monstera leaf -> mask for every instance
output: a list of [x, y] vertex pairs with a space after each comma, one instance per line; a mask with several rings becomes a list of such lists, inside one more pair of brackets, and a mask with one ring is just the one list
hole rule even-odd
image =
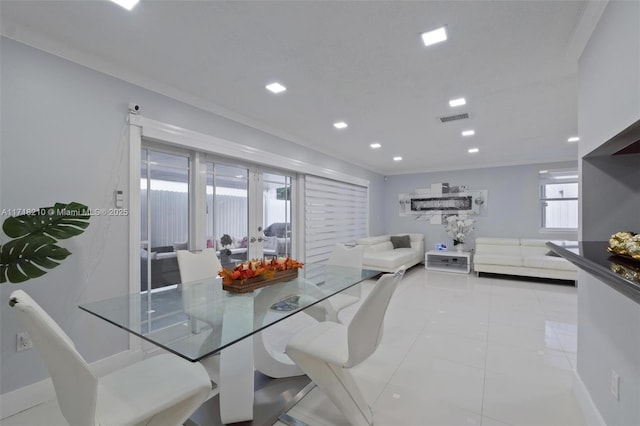
[[47, 235], [58, 240], [65, 239], [81, 234], [89, 225], [88, 221], [90, 217], [88, 207], [78, 203], [73, 202], [68, 204], [57, 203], [51, 207], [40, 208], [37, 213], [7, 218], [2, 226], [4, 231], [10, 238], [17, 238], [29, 235]]
[[39, 209], [36, 213], [7, 218], [3, 225], [3, 229], [6, 234], [14, 239], [0, 247], [0, 283], [10, 282], [18, 283], [42, 276], [50, 269], [55, 268], [63, 260], [71, 254], [67, 249], [55, 245], [58, 239], [66, 239], [81, 234], [88, 226], [90, 217], [88, 208], [81, 204], [72, 202], [68, 204], [57, 203], [53, 206]]

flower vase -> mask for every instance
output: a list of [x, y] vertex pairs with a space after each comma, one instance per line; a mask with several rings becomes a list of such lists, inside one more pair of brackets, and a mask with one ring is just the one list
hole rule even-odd
[[463, 252], [464, 250], [464, 244], [462, 243], [457, 243], [459, 244], [455, 244], [456, 251], [459, 252]]

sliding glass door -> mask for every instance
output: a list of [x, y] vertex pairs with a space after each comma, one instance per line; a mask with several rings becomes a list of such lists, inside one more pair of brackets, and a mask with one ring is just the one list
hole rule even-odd
[[149, 142], [142, 146], [140, 194], [141, 214], [140, 233], [141, 291], [173, 288], [181, 282], [176, 251], [181, 250], [199, 251], [206, 248], [214, 248], [223, 267], [231, 269], [246, 260], [253, 259], [294, 256], [293, 213], [294, 175], [275, 170], [267, 170], [253, 164], [235, 163], [203, 153], [177, 149]]
[[165, 152], [144, 147], [141, 152], [141, 174], [140, 191], [141, 213], [141, 243], [140, 250], [141, 272], [141, 291], [151, 290], [174, 285], [180, 282], [180, 276], [174, 250], [187, 248], [190, 223], [189, 214], [190, 184], [189, 186], [190, 159], [188, 155]]
[[207, 247], [215, 247], [223, 267], [231, 268], [244, 260], [292, 256], [292, 206], [291, 202], [292, 176], [263, 170], [253, 165], [245, 166], [231, 165], [215, 160], [206, 162], [207, 181], [206, 191], [207, 195]]
[[292, 256], [292, 206], [291, 202], [292, 186], [292, 176], [274, 173], [261, 173], [260, 178], [262, 182], [261, 200], [262, 202], [262, 214], [259, 220], [263, 229], [263, 256], [267, 258], [272, 257], [283, 257]]
[[245, 167], [232, 166], [219, 163], [207, 162], [206, 167], [207, 172], [206, 193], [207, 204], [206, 211], [206, 248], [215, 248], [223, 267], [230, 269], [234, 268], [236, 264], [247, 260], [249, 245], [249, 170]]

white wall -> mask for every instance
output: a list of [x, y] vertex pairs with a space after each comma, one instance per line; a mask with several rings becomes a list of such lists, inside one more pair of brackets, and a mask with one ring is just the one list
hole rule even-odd
[[[1, 82], [2, 100], [0, 209], [42, 207], [57, 202], [79, 201], [93, 208], [113, 207], [115, 188], [127, 189], [129, 175], [126, 120], [128, 102], [133, 101], [141, 105], [144, 116], [192, 130], [267, 150], [286, 152], [288, 156], [354, 176], [370, 180], [371, 211], [381, 211], [382, 177], [347, 163], [116, 79], [5, 38], [1, 38]], [[75, 341], [80, 352], [91, 362], [128, 349], [128, 334], [79, 310], [77, 304], [126, 293], [128, 289], [128, 220], [123, 217], [92, 217], [90, 226], [83, 235], [61, 243], [73, 253], [58, 267], [42, 277], [20, 285], [4, 284], [0, 287], [1, 349], [0, 390], [3, 394], [48, 377], [36, 350], [16, 353], [15, 334], [23, 329], [6, 303], [12, 290], [19, 287], [32, 294]], [[383, 232], [382, 218], [373, 214], [369, 225], [372, 233]]]
[[[608, 425], [640, 425], [640, 305], [615, 291], [598, 279], [581, 271], [578, 280], [578, 339], [577, 372], [597, 410]], [[579, 61], [579, 129], [580, 139], [579, 152], [582, 157], [640, 118], [640, 1], [610, 1], [607, 6]], [[599, 159], [594, 163], [583, 162], [582, 211], [581, 235], [586, 239], [607, 240], [612, 230], [640, 229], [640, 194], [638, 188], [640, 156], [628, 156], [619, 167], [614, 163]], [[620, 401], [615, 400], [610, 391], [611, 370], [620, 374]]]
[[418, 188], [430, 188], [431, 184], [447, 182], [451, 185], [465, 185], [468, 189], [488, 190], [488, 215], [477, 217], [476, 230], [469, 241], [474, 241], [476, 236], [491, 237], [511, 237], [577, 240], [577, 232], [540, 232], [539, 170], [577, 168], [577, 162], [566, 162], [512, 166], [390, 176], [385, 184], [385, 201], [384, 205], [385, 223], [385, 233], [415, 232], [425, 234], [425, 247], [431, 249], [437, 242], [452, 245], [452, 239], [445, 233], [443, 225], [433, 225], [426, 221], [416, 221], [413, 217], [399, 216], [398, 201], [398, 194], [412, 192]]

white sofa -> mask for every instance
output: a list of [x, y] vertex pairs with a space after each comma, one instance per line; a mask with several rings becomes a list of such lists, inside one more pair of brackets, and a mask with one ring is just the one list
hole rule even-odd
[[391, 235], [386, 235], [363, 238], [356, 241], [356, 244], [364, 246], [363, 263], [363, 268], [388, 272], [393, 272], [400, 266], [404, 265], [408, 268], [424, 261], [425, 252], [424, 247], [424, 234], [407, 233], [405, 234], [396, 234], [395, 236], [409, 235], [411, 248], [399, 248], [395, 249], [391, 241]]
[[567, 260], [561, 257], [554, 256], [551, 251], [546, 245], [547, 240], [535, 239], [497, 238], [477, 237], [473, 262], [474, 269], [478, 275], [482, 272], [543, 278], [573, 280], [577, 280], [577, 268]]

